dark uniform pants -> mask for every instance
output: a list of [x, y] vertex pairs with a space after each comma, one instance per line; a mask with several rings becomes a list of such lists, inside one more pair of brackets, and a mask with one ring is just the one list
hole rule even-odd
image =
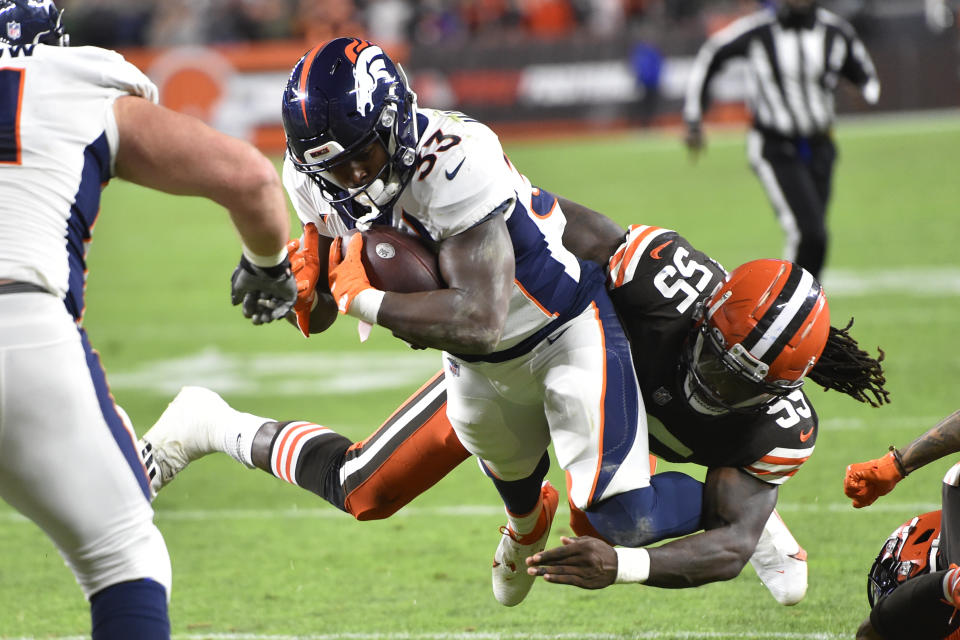
[[830, 135], [819, 135], [807, 138], [790, 138], [771, 132], [751, 129], [747, 137], [748, 155], [751, 166], [761, 182], [773, 207], [786, 236], [784, 258], [799, 264], [819, 279], [826, 256], [827, 242], [826, 215], [831, 190], [832, 176], [837, 150]]

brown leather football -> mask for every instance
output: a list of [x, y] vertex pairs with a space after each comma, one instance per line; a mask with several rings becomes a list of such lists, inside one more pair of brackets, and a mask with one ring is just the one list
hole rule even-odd
[[437, 256], [427, 244], [417, 237], [387, 226], [375, 226], [363, 232], [364, 244], [361, 258], [370, 282], [375, 288], [385, 291], [405, 293], [434, 290], [446, 287], [439, 271]]

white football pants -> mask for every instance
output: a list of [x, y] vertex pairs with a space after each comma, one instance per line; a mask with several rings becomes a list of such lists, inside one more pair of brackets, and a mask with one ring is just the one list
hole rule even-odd
[[508, 481], [529, 477], [552, 440], [559, 465], [569, 474], [569, 498], [581, 510], [607, 497], [648, 486], [650, 477], [646, 416], [628, 344], [608, 298], [603, 297], [533, 348], [528, 354], [500, 363], [462, 361], [447, 353], [443, 354], [447, 393], [447, 416], [464, 447], [481, 459], [496, 477]]
[[[43, 293], [14, 293], [0, 295], [0, 497], [42, 528], [55, 544], [88, 598], [106, 587], [125, 581], [148, 578], [164, 586], [169, 597], [171, 582], [170, 560], [162, 535], [153, 523], [153, 512], [145, 492], [145, 472], [136, 451], [134, 434], [121, 420], [110, 394], [97, 356], [59, 298]], [[5, 548], [2, 553], [17, 554], [17, 549]]]

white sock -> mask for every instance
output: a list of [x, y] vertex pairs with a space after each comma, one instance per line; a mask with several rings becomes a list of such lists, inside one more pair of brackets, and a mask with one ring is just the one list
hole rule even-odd
[[233, 415], [223, 422], [224, 426], [222, 433], [222, 446], [220, 450], [226, 453], [242, 464], [252, 469], [256, 467], [252, 461], [252, 446], [255, 435], [263, 424], [272, 421], [271, 419], [237, 411], [231, 408]]
[[536, 506], [530, 513], [519, 516], [515, 515], [507, 511], [508, 525], [513, 532], [521, 537], [525, 536], [533, 532], [538, 522], [542, 509], [542, 500], [538, 499]]

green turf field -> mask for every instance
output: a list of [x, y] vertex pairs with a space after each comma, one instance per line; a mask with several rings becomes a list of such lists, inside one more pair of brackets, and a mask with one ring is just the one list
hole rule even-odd
[[[955, 154], [960, 145], [960, 116], [931, 119], [840, 124], [840, 157], [831, 212], [832, 244], [825, 284], [835, 325], [856, 316], [854, 334], [865, 348], [884, 347], [893, 405], [877, 410], [810, 386], [822, 424], [815, 455], [781, 491], [780, 511], [809, 554], [810, 587], [805, 601], [789, 609], [776, 604], [749, 566], [733, 581], [679, 592], [625, 584], [594, 593], [541, 582], [520, 607], [504, 609], [491, 596], [489, 566], [503, 520], [497, 494], [472, 462], [465, 464], [391, 520], [357, 523], [313, 496], [258, 471], [247, 471], [219, 453], [192, 466], [159, 496], [154, 507], [172, 556], [174, 579], [171, 608], [175, 638], [390, 638], [416, 640], [431, 638], [847, 638], [866, 615], [865, 573], [887, 534], [911, 515], [939, 507], [939, 479], [953, 461], [944, 460], [916, 473], [869, 510], [853, 511], [841, 492], [845, 464], [880, 456], [890, 444], [902, 445], [958, 407], [957, 315], [960, 310], [960, 229]], [[436, 354], [411, 352], [381, 329], [361, 346], [352, 319], [342, 319], [327, 333], [305, 340], [287, 324], [253, 328], [229, 302], [228, 278], [238, 255], [238, 243], [223, 211], [201, 200], [161, 196], [118, 181], [107, 189], [91, 252], [86, 327], [104, 362], [115, 398], [130, 413], [139, 434], [147, 430], [182, 383], [203, 384], [220, 392], [237, 408], [280, 419], [304, 418], [329, 425], [356, 439], [365, 436], [435, 368]], [[747, 167], [741, 132], [708, 131], [710, 148], [694, 167], [674, 136], [627, 134], [614, 138], [505, 145], [512, 160], [534, 183], [606, 212], [623, 223], [648, 223], [675, 228], [730, 269], [748, 259], [780, 256], [782, 236], [757, 182]], [[38, 529], [0, 502], [0, 638], [66, 638], [88, 634], [88, 607], [56, 551]], [[563, 506], [550, 542], [570, 533]], [[65, 450], [63, 473], [81, 474]], [[556, 466], [550, 478], [563, 485]]]

